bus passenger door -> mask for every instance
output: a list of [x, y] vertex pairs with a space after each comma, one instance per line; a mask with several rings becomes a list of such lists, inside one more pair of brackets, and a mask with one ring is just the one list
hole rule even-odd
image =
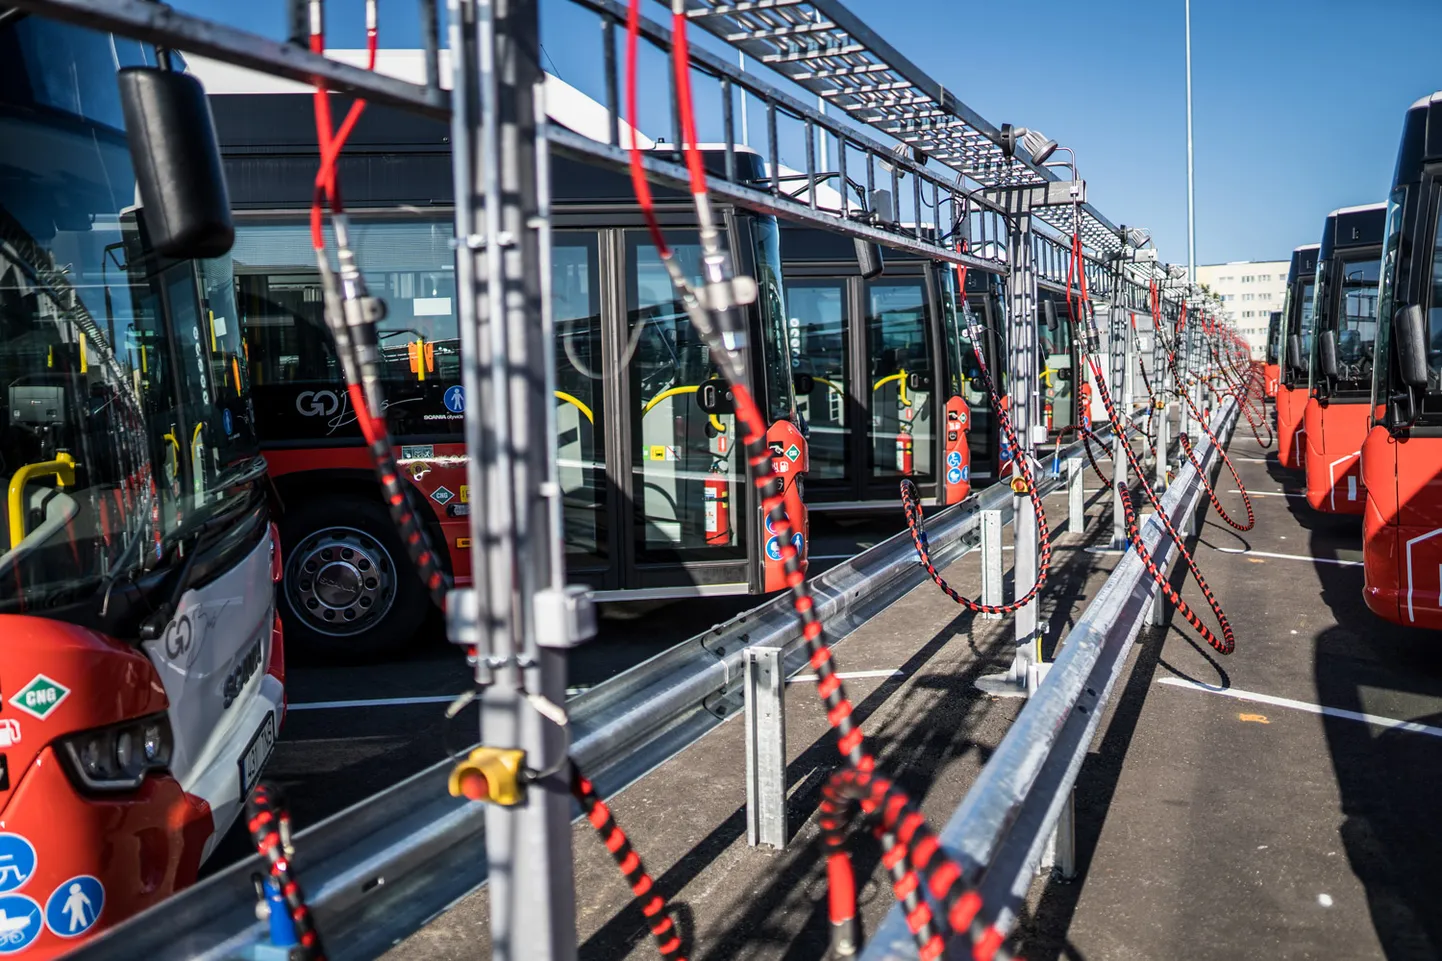
[[894, 500], [898, 495], [896, 484], [903, 477], [911, 477], [917, 484], [923, 497], [935, 496], [937, 460], [936, 423], [942, 416], [935, 411], [937, 362], [930, 321], [935, 315], [923, 276], [870, 281], [866, 285], [862, 322], [870, 435], [865, 450], [865, 499]]

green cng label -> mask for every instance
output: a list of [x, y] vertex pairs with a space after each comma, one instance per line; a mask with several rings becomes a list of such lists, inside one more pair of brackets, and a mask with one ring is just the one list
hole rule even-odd
[[42, 674], [38, 674], [9, 700], [12, 705], [36, 718], [43, 719], [64, 701], [70, 692], [66, 687]]

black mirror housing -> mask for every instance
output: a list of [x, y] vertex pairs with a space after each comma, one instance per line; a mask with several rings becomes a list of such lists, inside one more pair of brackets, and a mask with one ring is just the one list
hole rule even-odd
[[1287, 363], [1290, 368], [1300, 371], [1305, 369], [1300, 334], [1292, 334], [1288, 336], [1287, 351]]
[[1397, 346], [1398, 376], [1401, 382], [1408, 387], [1423, 387], [1427, 385], [1429, 373], [1427, 315], [1420, 305], [1413, 304], [1397, 308], [1393, 318], [1394, 332]]
[[1058, 327], [1058, 318], [1054, 301], [1046, 299], [1042, 301], [1043, 314], [1046, 326], [1048, 330], [1055, 331]]
[[733, 414], [735, 410], [734, 397], [730, 385], [723, 380], [708, 380], [699, 386], [694, 396], [698, 407], [704, 412], [711, 415], [726, 414]]
[[1338, 366], [1335, 331], [1325, 330], [1318, 333], [1321, 373], [1330, 378], [1338, 377], [1339, 364]]
[[882, 275], [885, 268], [883, 251], [881, 245], [857, 236], [854, 240], [856, 258], [859, 271], [863, 279], [870, 280]]
[[214, 122], [203, 86], [192, 76], [152, 67], [129, 67], [119, 70], [117, 76], [129, 147], [149, 238], [160, 255], [176, 259], [213, 258], [229, 253], [234, 241], [234, 227]]

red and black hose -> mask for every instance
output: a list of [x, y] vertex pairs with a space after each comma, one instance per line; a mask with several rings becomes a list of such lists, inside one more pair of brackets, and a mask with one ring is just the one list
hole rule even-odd
[[289, 834], [289, 815], [285, 808], [274, 800], [267, 785], [261, 783], [255, 787], [246, 802], [247, 828], [256, 850], [267, 862], [270, 876], [286, 905], [290, 919], [294, 927], [298, 945], [292, 954], [293, 961], [325, 961], [324, 949], [302, 890], [292, 870], [283, 840], [283, 834]]
[[[734, 406], [751, 478], [761, 500], [761, 508], [780, 544], [785, 577], [821, 697], [847, 766], [839, 777], [871, 779], [875, 765], [835, 667], [810, 587], [803, 572], [800, 555], [792, 543], [793, 525], [786, 512], [778, 477], [773, 473], [764, 417], [747, 387], [746, 351], [737, 347], [736, 334], [745, 335], [735, 312], [713, 311], [705, 307], [676, 264], [657, 221], [639, 147], [632, 141], [629, 169], [649, 232], [695, 327], [710, 348], [712, 360], [731, 387]], [[697, 141], [690, 81], [685, 4], [676, 0], [673, 4], [672, 63], [690, 186], [705, 246], [708, 227], [715, 224], [710, 210], [704, 165]], [[882, 829], [883, 857], [895, 864], [902, 859], [927, 874], [938, 897], [962, 898], [960, 867], [937, 846], [919, 848]], [[828, 878], [833, 880], [830, 899], [833, 932], [843, 931], [855, 918], [855, 885], [845, 844], [828, 852]], [[635, 128], [640, 0], [628, 0], [626, 79], [627, 121]], [[975, 924], [975, 911], [964, 926], [950, 929], [971, 934], [978, 961], [996, 956], [1002, 937]], [[720, 249], [703, 251], [711, 261], [707, 287], [725, 293], [729, 264]], [[926, 926], [916, 940], [927, 958], [940, 957], [945, 935], [939, 925]], [[917, 889], [897, 891], [910, 915], [919, 920], [931, 911]], [[886, 797], [906, 803], [904, 794], [892, 785]], [[873, 803], [863, 814], [874, 816], [879, 806]], [[708, 290], [707, 305], [717, 302]]]

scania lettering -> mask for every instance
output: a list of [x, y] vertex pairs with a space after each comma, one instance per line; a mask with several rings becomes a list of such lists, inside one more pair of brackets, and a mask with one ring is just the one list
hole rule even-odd
[[194, 882], [202, 863], [238, 815], [283, 715], [282, 634], [274, 603], [280, 550], [269, 515], [228, 252], [233, 235], [205, 92], [171, 57], [133, 41], [6, 10], [0, 16], [0, 301], [0, 467], [8, 492], [0, 554], [0, 680], [4, 695], [0, 741], [0, 885], [5, 907], [1, 953], [49, 959]]
[[1379, 319], [1371, 397], [1371, 423], [1362, 447], [1362, 477], [1366, 489], [1363, 519], [1365, 596], [1368, 606], [1383, 618], [1403, 625], [1442, 629], [1442, 456], [1442, 268], [1442, 91], [1417, 101], [1406, 113], [1391, 191], [1387, 201], [1377, 313]]
[[[556, 423], [568, 576], [595, 589], [599, 600], [636, 600], [775, 591], [784, 586], [782, 565], [769, 546], [726, 391], [646, 234], [627, 178], [558, 157], [553, 160], [552, 304], [556, 331]], [[286, 508], [279, 525], [288, 550], [283, 604], [290, 638], [328, 656], [361, 656], [405, 648], [431, 608], [379, 496], [321, 310], [321, 290], [306, 220], [317, 153], [311, 94], [286, 93], [272, 92], [211, 93], [238, 224], [234, 257], [262, 445]], [[387, 369], [388, 420], [405, 468], [429, 509], [433, 543], [445, 543], [456, 582], [468, 584], [470, 556], [456, 545], [469, 537], [460, 359], [452, 237], [452, 181], [448, 125], [372, 105], [363, 116], [340, 163], [356, 251], [370, 287], [389, 305], [379, 333]], [[809, 460], [793, 396], [776, 219], [725, 207], [725, 232], [738, 268], [759, 280], [760, 296], [747, 313], [764, 363], [755, 365], [753, 395], [764, 401], [777, 472], [784, 475], [792, 519], [807, 540], [802, 492]], [[667, 226], [688, 271], [700, 267], [689, 196], [661, 192]], [[737, 163], [758, 165], [758, 155], [742, 151]]]
[[1278, 457], [1282, 467], [1300, 470], [1305, 452], [1304, 415], [1308, 395], [1307, 360], [1310, 351], [1314, 305], [1313, 301], [1318, 244], [1294, 248], [1288, 274], [1286, 295], [1279, 341], [1281, 352], [1278, 389], [1275, 406]]
[[1306, 497], [1312, 508], [1326, 513], [1361, 514], [1365, 503], [1360, 480], [1360, 450], [1368, 428], [1374, 345], [1376, 340], [1378, 283], [1385, 204], [1335, 210], [1326, 220], [1317, 261], [1315, 292], [1315, 327], [1309, 359], [1310, 396], [1304, 410]]

